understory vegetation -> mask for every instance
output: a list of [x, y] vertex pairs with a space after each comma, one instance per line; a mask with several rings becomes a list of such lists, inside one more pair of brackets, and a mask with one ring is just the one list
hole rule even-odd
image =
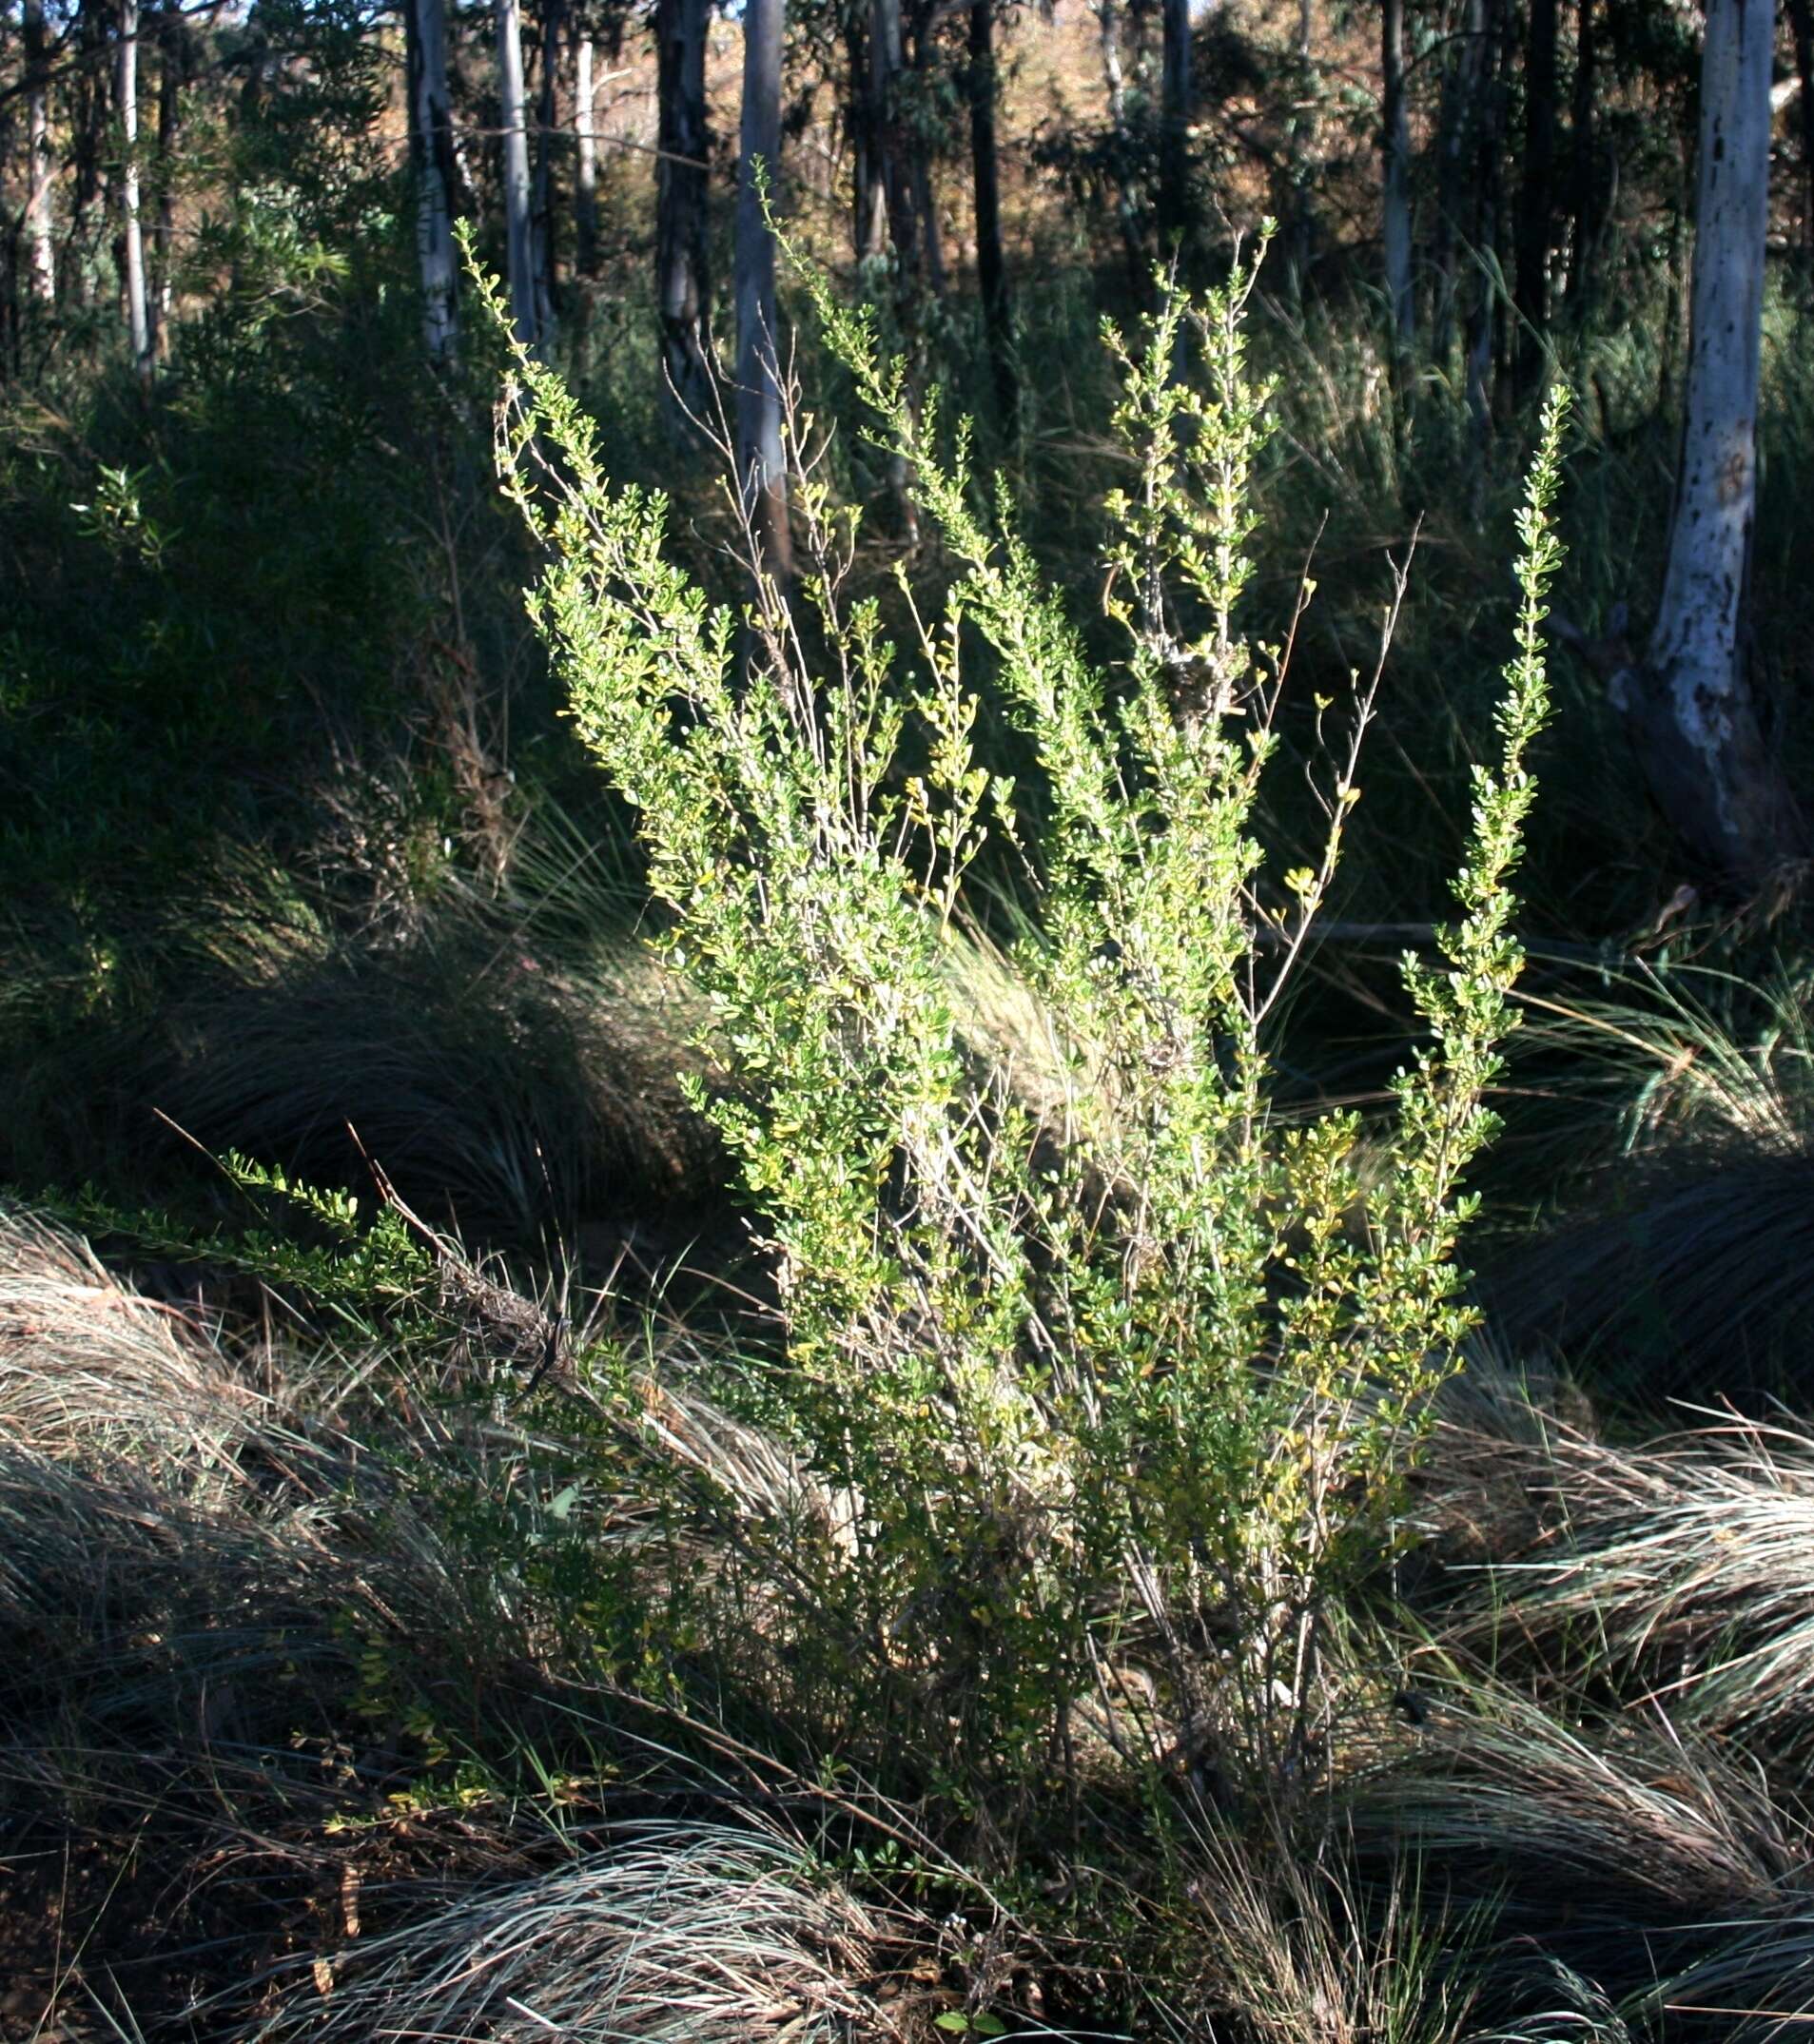
[[[1772, 2036], [1814, 2003], [1806, 1766], [1814, 1737], [1814, 1441], [1796, 1419], [1807, 1118], [1801, 984], [1575, 944], [1528, 962], [1515, 935], [1552, 691], [1544, 639], [1569, 415], [1555, 385], [1514, 518], [1497, 708], [1472, 732], [1450, 912], [1382, 978], [1351, 930], [1395, 852], [1359, 791], [1419, 598], [1414, 563], [1385, 576], [1369, 661], [1300, 708], [1322, 590], [1296, 586], [1275, 640], [1250, 636], [1264, 488], [1290, 407], [1254, 369], [1255, 263], [1108, 336], [1122, 481], [1104, 498], [1105, 633], [1079, 614], [1024, 531], [1024, 499], [807, 264], [796, 279], [848, 399], [838, 434], [793, 394], [794, 582], [764, 576], [754, 528], [709, 594], [672, 501], [620, 479], [562, 378], [500, 339], [499, 471], [536, 539], [533, 611], [595, 770], [494, 787], [473, 700], [438, 682], [417, 763], [347, 773], [288, 860], [216, 838], [158, 916], [37, 883], [8, 1012], [19, 1076], [0, 1236], [0, 1676], [10, 2023], [17, 2035], [238, 2038], [1222, 2037], [1269, 2044]], [[838, 463], [895, 461], [938, 545], [886, 589]], [[1372, 1086], [1303, 1063], [1319, 1030], [1395, 1000], [1398, 1028], [1354, 1032]], [[1529, 1218], [1532, 1185], [1619, 1188], [1563, 1226]]]
[[[0, 2043], [905, 2044], [1009, 2037], [1207, 2044], [1778, 2044], [1814, 2019], [1814, 969], [1804, 857], [1748, 887], [1695, 863], [1616, 698], [1617, 609], [1661, 582], [1683, 422], [1694, 36], [1639, 7], [1576, 13], [1574, 211], [1551, 192], [1536, 319], [1501, 265], [1525, 187], [1465, 189], [1519, 127], [1525, 13], [1413, 6], [1418, 334], [1395, 339], [1375, 263], [1376, 107], [1354, 18], [1237, 5], [1198, 20], [1194, 126], [1164, 110], [1158, 7], [1035, 10], [920, 8], [906, 62], [923, 165], [936, 286], [895, 246], [843, 259], [861, 165], [806, 147], [833, 71], [856, 122], [883, 10], [795, 6], [783, 178], [755, 180], [778, 255], [785, 560], [737, 458], [724, 148], [670, 134], [640, 12], [539, 8], [538, 200], [560, 318], [529, 344], [508, 287], [490, 11], [453, 10], [465, 252], [458, 333], [424, 341], [415, 108], [392, 103], [424, 32], [336, 6], [166, 10], [165, 187], [145, 190], [160, 333], [125, 359], [105, 205], [78, 179], [113, 16], [58, 5], [58, 59], [20, 43], [70, 149], [49, 295], [32, 298], [22, 185], [0, 364]], [[1785, 780], [1807, 785], [1814, 414], [1802, 158], [1776, 139], [1746, 662]], [[1002, 110], [1012, 298], [964, 293], [951, 190], [977, 79]], [[596, 58], [651, 129], [577, 179]], [[748, 21], [692, 0], [721, 104]], [[696, 242], [663, 226], [679, 165], [700, 174]], [[689, 339], [657, 293], [677, 259], [701, 283]], [[1118, 94], [1108, 126], [1061, 118], [1096, 73]], [[545, 82], [584, 46], [586, 122]], [[1018, 66], [1044, 63], [1058, 114], [1035, 124]]]

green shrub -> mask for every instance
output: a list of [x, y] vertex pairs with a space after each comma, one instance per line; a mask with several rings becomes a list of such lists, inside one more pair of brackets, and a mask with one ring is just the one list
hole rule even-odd
[[[1223, 1767], [1270, 1783], [1304, 1776], [1318, 1737], [1329, 1598], [1387, 1534], [1397, 1487], [1469, 1322], [1455, 1254], [1520, 959], [1509, 888], [1533, 791], [1523, 760], [1547, 707], [1541, 632], [1564, 405], [1551, 401], [1520, 522], [1521, 625], [1499, 714], [1501, 766], [1476, 772], [1473, 827], [1442, 969], [1404, 968], [1432, 1041], [1398, 1077], [1380, 1144], [1349, 1111], [1290, 1120], [1273, 1105], [1270, 1031], [1342, 851], [1373, 688], [1357, 688], [1347, 733], [1321, 769], [1326, 830], [1317, 864], [1270, 878], [1254, 822], [1289, 649], [1250, 646], [1237, 627], [1255, 520], [1247, 492], [1269, 397], [1245, 376], [1241, 320], [1258, 263], [1238, 261], [1228, 285], [1194, 298], [1174, 287], [1135, 337], [1110, 336], [1124, 392], [1114, 421], [1133, 480], [1105, 502], [1108, 613], [1125, 634], [1125, 661], [1104, 671], [1018, 532], [1005, 487], [979, 492], [963, 426], [950, 436], [879, 352], [872, 324], [805, 282], [868, 412], [868, 435], [902, 457], [952, 571], [903, 588], [912, 643], [891, 643], [875, 603], [842, 600], [859, 516], [817, 478], [821, 428], [796, 404], [790, 427], [799, 586], [756, 579], [744, 615], [712, 605], [668, 557], [665, 499], [610, 480], [595, 436], [556, 375], [518, 353], [499, 417], [500, 474], [548, 553], [531, 608], [564, 673], [580, 732], [637, 814], [671, 957], [708, 999], [724, 1083], [701, 1101], [736, 1160], [773, 1256], [785, 1339], [767, 1369], [749, 1364], [731, 1392], [779, 1423], [839, 1509], [791, 1565], [803, 1633], [832, 1640], [875, 1730], [911, 1730], [948, 1786], [1035, 1782], [1073, 1754], [1085, 1701], [1122, 1752], [1156, 1751], [1156, 1721], [1221, 1727]], [[966, 876], [992, 832], [1024, 859], [1036, 926], [1018, 962], [1042, 1006], [1064, 1083], [1040, 1102], [967, 1038], [951, 978], [966, 919]], [[1024, 793], [989, 769], [974, 740], [986, 687], [1039, 764]], [[1132, 1668], [1153, 1703], [1129, 1713]]]

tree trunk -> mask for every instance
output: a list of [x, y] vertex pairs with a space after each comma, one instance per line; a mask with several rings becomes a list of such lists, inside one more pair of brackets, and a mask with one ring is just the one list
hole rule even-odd
[[1804, 206], [1803, 236], [1804, 260], [1814, 262], [1814, 7], [1809, 0], [1787, 0], [1798, 83], [1804, 182]]
[[1148, 266], [1141, 242], [1141, 228], [1129, 169], [1130, 150], [1125, 73], [1122, 50], [1121, 0], [1090, 0], [1099, 29], [1099, 47], [1113, 140], [1111, 178], [1114, 185], [1117, 218], [1128, 264], [1131, 291], [1138, 298], [1149, 289]]
[[923, 241], [918, 213], [918, 192], [911, 161], [912, 145], [902, 117], [901, 80], [906, 67], [900, 0], [872, 0], [868, 39], [868, 114], [874, 149], [875, 173], [886, 208], [888, 236], [896, 264], [899, 293], [904, 305], [919, 284], [923, 263]]
[[121, 195], [127, 310], [133, 366], [142, 382], [149, 382], [153, 363], [141, 214], [137, 98], [141, 0], [122, 0], [118, 62], [118, 96], [123, 146]]
[[1461, 29], [1454, 57], [1445, 77], [1438, 128], [1437, 202], [1434, 242], [1434, 301], [1431, 344], [1434, 360], [1446, 366], [1450, 355], [1458, 291], [1457, 260], [1460, 245], [1477, 224], [1478, 197], [1475, 183], [1475, 146], [1482, 123], [1487, 84], [1492, 75], [1490, 39], [1485, 0], [1465, 0]]
[[90, 211], [102, 196], [105, 140], [111, 120], [106, 55], [109, 30], [110, 0], [81, 0], [76, 28], [77, 58], [69, 88], [72, 170], [68, 263], [64, 282], [65, 293], [85, 310], [94, 302], [95, 266], [88, 259], [110, 211], [105, 204], [99, 208], [103, 225], [95, 234], [88, 226]]
[[411, 163], [417, 185], [417, 243], [423, 308], [423, 334], [428, 358], [437, 364], [453, 359], [458, 347], [458, 273], [452, 229], [455, 203], [452, 114], [447, 65], [445, 0], [407, 0], [405, 12]]
[[1528, 397], [1538, 385], [1545, 368], [1549, 310], [1549, 269], [1553, 204], [1552, 176], [1557, 111], [1557, 0], [1531, 0], [1526, 75], [1526, 107], [1522, 174], [1518, 198], [1513, 301], [1519, 319], [1515, 386], [1518, 398]]
[[24, 35], [27, 80], [28, 172], [27, 230], [30, 295], [41, 306], [51, 307], [55, 299], [55, 263], [52, 197], [53, 163], [49, 138], [47, 49], [42, 0], [24, 0]]
[[1190, 207], [1189, 176], [1189, 132], [1192, 109], [1191, 0], [1162, 0], [1162, 22], [1161, 156], [1159, 200], [1159, 226], [1161, 248], [1173, 250], [1188, 233]]
[[1598, 184], [1594, 134], [1594, 116], [1597, 52], [1596, 0], [1578, 0], [1576, 66], [1572, 97], [1570, 257], [1565, 301], [1577, 324], [1586, 318], [1590, 304], [1595, 246], [1599, 231]]
[[969, 10], [967, 88], [969, 104], [978, 278], [998, 412], [1005, 430], [1012, 432], [1018, 408], [1018, 385], [1013, 357], [1012, 320], [1001, 224], [998, 155], [995, 114], [997, 83], [993, 46], [994, 0], [973, 0]]
[[576, 40], [575, 125], [576, 145], [575, 204], [576, 267], [579, 276], [590, 278], [596, 274], [598, 256], [596, 192], [596, 139], [595, 130], [595, 38], [583, 29]]
[[1289, 182], [1288, 282], [1293, 298], [1300, 302], [1316, 256], [1317, 226], [1315, 188], [1320, 181], [1320, 114], [1323, 86], [1315, 62], [1315, 9], [1312, 0], [1300, 0], [1298, 25], [1294, 52], [1293, 86], [1295, 104], [1292, 112], [1287, 173]]
[[[919, 123], [905, 124], [904, 134], [912, 183], [912, 202], [920, 235], [920, 263], [927, 287], [934, 299], [941, 300], [946, 295], [947, 278], [933, 158], [928, 139]], [[908, 39], [908, 67], [914, 79], [914, 106], [929, 105], [943, 88], [927, 84], [937, 52], [933, 37], [935, 0], [912, 0], [910, 33]], [[951, 10], [945, 0], [936, 0], [939, 18]]]
[[704, 419], [710, 399], [711, 360], [709, 334], [710, 286], [708, 263], [709, 130], [704, 69], [711, 0], [658, 0], [655, 21], [658, 63], [659, 143], [656, 254], [664, 386], [683, 423], [690, 418]]
[[[1469, 238], [1483, 257], [1495, 253], [1502, 244], [1504, 138], [1509, 125], [1509, 82], [1514, 63], [1515, 40], [1508, 0], [1486, 0], [1483, 19], [1486, 32], [1485, 69], [1473, 163], [1473, 196]], [[1497, 264], [1476, 263], [1476, 275], [1466, 328], [1466, 387], [1473, 441], [1476, 495], [1484, 483], [1495, 402], [1494, 368], [1501, 309]]]
[[1771, 127], [1772, 10], [1756, 0], [1710, 0], [1703, 62], [1699, 161], [1685, 432], [1663, 596], [1644, 672], [1622, 695], [1660, 806], [1699, 863], [1729, 886], [1748, 892], [1806, 847], [1804, 825], [1780, 764], [1765, 741], [1748, 675], [1748, 582], [1756, 492], [1756, 430]]
[[155, 286], [150, 302], [154, 349], [161, 358], [166, 358], [170, 349], [176, 266], [176, 223], [177, 171], [184, 152], [183, 93], [192, 75], [192, 56], [186, 22], [176, 0], [166, 0], [158, 16], [159, 75], [157, 218], [153, 235]]
[[554, 252], [556, 239], [554, 154], [557, 138], [556, 99], [565, 12], [564, 0], [541, 0], [536, 104], [536, 127], [532, 212], [532, 251], [538, 330], [547, 337], [555, 326], [556, 300]]
[[538, 313], [533, 230], [531, 181], [526, 127], [527, 118], [518, 0], [496, 0], [496, 24], [499, 79], [508, 282], [513, 323], [517, 337], [528, 348], [539, 350], [543, 338]]
[[873, 130], [867, 0], [848, 0], [844, 15], [844, 37], [848, 81], [847, 125], [852, 146], [853, 202], [851, 220], [852, 253], [859, 263], [887, 253], [887, 221], [885, 191], [878, 162], [879, 138]]
[[734, 289], [737, 318], [736, 452], [740, 496], [762, 572], [781, 584], [791, 578], [791, 551], [788, 511], [788, 480], [782, 437], [783, 399], [774, 288], [775, 248], [756, 175], [760, 165], [773, 204], [778, 204], [783, 45], [785, 29], [784, 0], [745, 0], [743, 16], [745, 50], [740, 142], [740, 182], [735, 231]]
[[1395, 361], [1402, 362], [1415, 344], [1415, 311], [1412, 271], [1412, 230], [1409, 177], [1410, 145], [1404, 84], [1404, 0], [1382, 0], [1382, 80], [1381, 131], [1384, 269]]

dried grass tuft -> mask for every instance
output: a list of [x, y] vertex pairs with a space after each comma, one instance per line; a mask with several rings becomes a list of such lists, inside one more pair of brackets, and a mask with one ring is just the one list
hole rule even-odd
[[256, 2035], [268, 2044], [365, 2044], [377, 2037], [485, 2038], [491, 2044], [540, 2044], [556, 2035], [573, 2043], [751, 2044], [767, 2036], [795, 2044], [902, 2035], [869, 1985], [890, 1927], [836, 1883], [803, 1846], [776, 1833], [731, 1826], [650, 1823], [628, 1830], [614, 1847], [531, 1880], [469, 1893], [407, 1927], [317, 1958]]

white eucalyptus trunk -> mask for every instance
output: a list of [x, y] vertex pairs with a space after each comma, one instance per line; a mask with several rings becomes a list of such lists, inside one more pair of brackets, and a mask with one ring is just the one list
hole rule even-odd
[[1117, 11], [1118, 0], [1092, 0], [1092, 7], [1098, 22], [1100, 53], [1103, 70], [1110, 122], [1119, 137], [1126, 127], [1125, 82], [1121, 48], [1120, 23]]
[[1702, 855], [1741, 884], [1754, 883], [1798, 847], [1794, 811], [1781, 769], [1762, 736], [1746, 670], [1746, 609], [1756, 495], [1756, 433], [1771, 135], [1772, 9], [1761, 0], [1709, 0], [1703, 62], [1698, 184], [1684, 438], [1664, 590], [1647, 663], [1652, 710], [1668, 710], [1682, 769], [1701, 784], [1691, 822], [1684, 820], [1682, 801], [1665, 803]]
[[453, 236], [454, 183], [451, 98], [448, 82], [444, 0], [408, 0], [410, 29], [409, 67], [411, 151], [417, 179], [417, 241], [423, 304], [423, 337], [431, 362], [451, 360], [458, 344], [458, 272]]
[[735, 228], [734, 292], [737, 324], [736, 448], [739, 489], [766, 573], [782, 581], [791, 573], [788, 481], [782, 434], [783, 399], [776, 321], [774, 238], [766, 219], [756, 178], [757, 164], [763, 165], [771, 196], [776, 193], [781, 137], [781, 87], [785, 16], [784, 0], [745, 0], [743, 19], [745, 49], [740, 141], [740, 184]]
[[24, 33], [27, 72], [29, 170], [26, 226], [29, 248], [29, 287], [32, 298], [44, 306], [55, 303], [55, 264], [52, 193], [53, 167], [49, 133], [43, 0], [24, 0]]
[[150, 380], [153, 357], [141, 211], [141, 184], [138, 158], [138, 59], [140, 36], [140, 0], [122, 0], [117, 89], [124, 150], [121, 189], [126, 271], [125, 282], [129, 337], [134, 368], [143, 381]]
[[595, 38], [583, 30], [576, 40], [575, 125], [576, 146], [575, 192], [575, 196], [578, 267], [582, 275], [591, 275], [596, 261], [596, 173], [597, 156], [595, 124]]
[[518, 0], [496, 0], [496, 26], [499, 77], [508, 283], [513, 324], [519, 340], [530, 349], [539, 349], [542, 339], [536, 274], [526, 102]]

